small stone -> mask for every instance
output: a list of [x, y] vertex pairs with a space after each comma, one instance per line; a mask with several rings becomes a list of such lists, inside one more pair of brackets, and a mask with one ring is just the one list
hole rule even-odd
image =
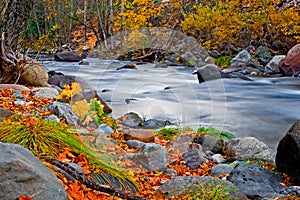
[[168, 168], [170, 169], [166, 169], [165, 174], [165, 175], [170, 176], [177, 176], [178, 173], [177, 170], [176, 170], [172, 168]]
[[155, 141], [155, 137], [152, 131], [151, 130], [135, 129], [131, 129], [127, 130], [124, 130], [125, 134], [124, 136], [125, 140], [137, 140], [148, 143], [150, 142], [154, 142]]
[[46, 116], [45, 119], [48, 120], [53, 121], [59, 123], [60, 121], [60, 119], [55, 115], [48, 115], [50, 116]]
[[123, 124], [124, 125], [130, 128], [140, 128], [142, 123], [142, 119], [139, 116], [139, 115], [133, 112], [129, 112], [131, 113], [126, 113], [125, 115], [121, 116], [120, 120]]
[[59, 92], [54, 88], [46, 87], [42, 87], [44, 88], [35, 88], [31, 91], [33, 92], [35, 97], [40, 98], [50, 98], [48, 99], [56, 98], [59, 94]]
[[111, 127], [104, 123], [100, 124], [102, 125], [99, 125], [97, 129], [92, 132], [97, 133], [111, 134], [115, 132], [114, 131]]
[[212, 175], [217, 176], [224, 174], [230, 174], [234, 168], [234, 166], [229, 164], [219, 164], [213, 167], [212, 168], [211, 173], [212, 171]]
[[167, 156], [168, 156], [166, 148], [160, 145], [153, 143], [145, 143], [145, 144], [139, 152], [134, 154], [131, 158], [134, 161], [138, 164], [142, 165], [146, 170], [153, 171], [157, 170], [160, 171], [164, 171], [166, 170], [167, 162]]
[[9, 110], [7, 110], [3, 108], [0, 107], [0, 122], [1, 122], [3, 118], [7, 118], [15, 114], [15, 113]]
[[183, 154], [182, 159], [186, 162], [186, 166], [193, 170], [194, 169], [195, 169], [199, 168], [202, 163], [205, 163], [205, 159], [203, 155], [202, 155], [198, 149], [192, 149], [187, 152], [188, 153]]
[[212, 160], [216, 163], [224, 163], [226, 161], [222, 155], [220, 154], [215, 154], [211, 156]]
[[127, 142], [126, 140], [126, 144], [129, 146], [127, 147], [139, 149], [145, 145], [145, 143], [141, 141], [137, 140], [128, 140]]
[[193, 136], [191, 135], [179, 135], [179, 137], [178, 137], [172, 142], [170, 144], [174, 150], [177, 150], [181, 152], [185, 152], [189, 150], [187, 149], [190, 149], [190, 145], [191, 145], [193, 140]]

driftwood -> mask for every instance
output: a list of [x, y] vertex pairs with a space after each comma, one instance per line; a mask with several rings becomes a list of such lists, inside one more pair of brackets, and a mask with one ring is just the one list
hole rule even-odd
[[87, 178], [83, 175], [78, 173], [74, 168], [67, 164], [61, 161], [51, 158], [45, 158], [45, 160], [53, 166], [57, 167], [59, 172], [63, 174], [66, 177], [76, 180], [80, 182], [89, 188], [106, 193], [112, 195], [116, 196], [123, 199], [130, 200], [147, 200], [144, 198], [142, 198], [133, 194], [127, 193], [126, 192], [115, 189], [109, 186], [100, 184], [96, 182], [92, 179], [91, 178]]
[[20, 71], [21, 69], [19, 65], [16, 57], [15, 54], [6, 43], [7, 34], [3, 32], [1, 33], [0, 44], [0, 49], [1, 47], [0, 54], [0, 84], [15, 83], [17, 82], [20, 76]]

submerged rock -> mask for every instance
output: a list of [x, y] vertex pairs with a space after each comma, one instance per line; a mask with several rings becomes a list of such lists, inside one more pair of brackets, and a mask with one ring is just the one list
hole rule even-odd
[[27, 196], [34, 197], [35, 200], [43, 200], [47, 199], [60, 200], [67, 200], [68, 196], [62, 184], [52, 172], [44, 165], [28, 150], [24, 148], [19, 145], [4, 143], [0, 143], [0, 152], [1, 156], [0, 167], [0, 199], [5, 199], [10, 200], [17, 199], [21, 196]]

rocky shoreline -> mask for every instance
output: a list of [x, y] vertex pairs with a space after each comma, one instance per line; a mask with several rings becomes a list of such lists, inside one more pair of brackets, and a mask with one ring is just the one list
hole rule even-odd
[[[109, 114], [112, 110], [89, 84], [81, 78], [48, 71], [49, 76], [46, 83], [40, 78], [38, 85], [52, 87], [27, 87], [23, 85], [0, 85], [1, 91], [1, 104], [0, 115], [1, 119], [10, 117], [16, 114], [37, 116], [60, 123], [65, 123], [76, 127], [79, 135], [91, 146], [101, 152], [109, 153], [112, 159], [140, 182], [140, 190], [134, 198], [147, 198], [151, 199], [164, 198], [183, 198], [205, 191], [209, 194], [214, 192], [219, 195], [225, 195], [227, 199], [288, 199], [299, 198], [300, 192], [299, 182], [300, 176], [298, 165], [300, 158], [300, 121], [296, 122], [280, 141], [276, 153], [264, 143], [253, 137], [236, 138], [229, 133], [210, 128], [201, 127], [197, 130], [179, 127], [171, 122], [154, 119], [146, 119], [135, 113], [126, 113], [118, 119], [112, 119]], [[58, 179], [70, 179], [68, 172], [55, 171], [55, 175], [29, 151], [18, 145], [0, 142], [0, 149], [4, 159], [0, 163], [1, 184], [0, 199], [22, 199], [21, 196], [26, 196], [30, 199], [68, 199], [71, 193], [66, 184], [62, 185]], [[83, 111], [95, 98], [100, 102], [101, 120], [96, 122], [95, 113], [88, 115]], [[82, 177], [90, 174], [80, 173], [82, 167], [78, 163], [65, 162], [78, 168], [72, 181], [78, 181], [82, 184], [86, 183]], [[232, 59], [232, 65], [238, 65], [236, 72], [240, 73], [251, 62]], [[215, 79], [214, 73], [209, 73], [206, 77], [201, 76], [204, 81]], [[251, 67], [251, 72], [244, 73], [254, 76], [262, 74]], [[272, 74], [279, 72], [272, 67], [266, 67], [266, 71], [272, 69]], [[223, 71], [222, 73], [230, 74], [230, 78], [235, 78], [233, 72]], [[297, 69], [292, 67], [293, 75], [297, 76]], [[284, 60], [280, 63], [287, 66], [288, 60]], [[124, 198], [131, 199], [134, 197], [125, 195]], [[77, 82], [79, 86], [71, 84]], [[200, 71], [200, 75], [206, 74]], [[220, 74], [219, 69], [215, 72]], [[68, 90], [65, 85], [69, 85]], [[218, 191], [214, 191], [217, 187]]]

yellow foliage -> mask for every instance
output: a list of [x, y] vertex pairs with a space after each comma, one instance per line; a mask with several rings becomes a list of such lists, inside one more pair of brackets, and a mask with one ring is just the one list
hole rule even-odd
[[64, 90], [63, 88], [62, 92], [55, 98], [59, 100], [60, 99], [70, 100], [72, 96], [73, 96], [80, 93], [81, 91], [82, 93], [82, 89], [79, 83], [75, 82], [73, 82], [72, 81], [71, 86], [66, 84], [64, 87]]
[[225, 1], [215, 1], [213, 3], [205, 1], [198, 5], [194, 6], [192, 12], [185, 15], [184, 20], [181, 24], [182, 29], [184, 33], [197, 37], [204, 46], [208, 48], [216, 48], [230, 44], [236, 45], [245, 44], [249, 45], [251, 41], [255, 40], [256, 43], [265, 44], [272, 44], [275, 40], [283, 42], [287, 42], [285, 36], [291, 36], [298, 40], [297, 36], [300, 30], [299, 22], [300, 20], [300, 16], [295, 8], [277, 8], [276, 6], [281, 1], [277, 0], [255, 0], [250, 2], [246, 0], [236, 1], [223, 0]]
[[159, 16], [160, 12], [162, 8], [162, 4], [159, 4], [155, 3], [155, 0], [133, 0], [135, 1], [128, 0], [124, 0], [122, 4], [118, 5], [124, 8], [124, 12], [120, 12], [116, 17], [114, 27], [116, 31], [120, 31], [121, 29], [126, 30], [131, 30], [138, 29], [144, 27], [151, 27], [152, 25], [151, 21], [149, 20], [153, 17]]
[[84, 117], [86, 115], [90, 108], [90, 105], [85, 99], [80, 101], [74, 102], [76, 103], [72, 105], [72, 110], [76, 115], [80, 117]]

